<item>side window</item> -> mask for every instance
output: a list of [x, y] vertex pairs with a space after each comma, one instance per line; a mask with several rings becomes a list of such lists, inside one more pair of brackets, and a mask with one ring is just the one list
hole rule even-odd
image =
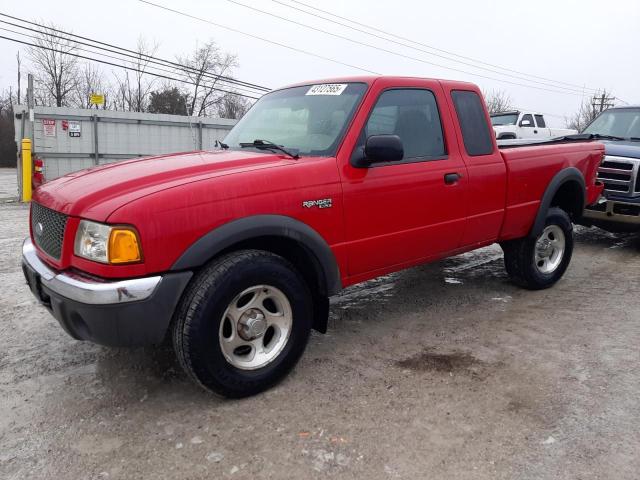
[[451, 95], [461, 129], [466, 152], [471, 156], [487, 155], [493, 153], [493, 135], [489, 128], [481, 99], [476, 92], [470, 91], [456, 90], [458, 91], [452, 91]]
[[431, 91], [416, 89], [396, 89], [383, 92], [378, 99], [370, 115], [364, 130], [362, 142], [371, 135], [393, 134], [399, 136], [403, 144], [405, 160], [425, 158], [429, 159], [440, 158], [446, 156], [442, 127], [435, 97]]
[[[533, 120], [533, 116], [530, 114], [524, 114], [520, 123], [520, 126], [527, 127], [535, 127], [534, 121]], [[523, 125], [523, 121], [524, 123], [525, 121], [529, 121], [531, 123], [528, 125]]]
[[536, 123], [539, 128], [545, 128], [546, 126], [543, 116], [544, 115], [535, 115]]

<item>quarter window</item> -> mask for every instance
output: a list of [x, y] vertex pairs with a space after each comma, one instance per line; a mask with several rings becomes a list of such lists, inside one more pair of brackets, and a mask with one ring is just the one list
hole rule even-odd
[[459, 90], [457, 91], [452, 91], [451, 95], [461, 129], [466, 152], [471, 156], [487, 155], [493, 153], [493, 142], [482, 101], [477, 93], [472, 91], [467, 91]]
[[404, 160], [417, 159], [433, 159], [445, 157], [446, 153], [441, 122], [435, 97], [431, 91], [416, 89], [396, 89], [386, 91], [381, 94], [366, 124], [362, 141], [372, 135], [381, 135], [388, 134], [400, 136], [404, 150]]
[[536, 123], [539, 128], [545, 128], [546, 126], [543, 116], [544, 115], [535, 115]]

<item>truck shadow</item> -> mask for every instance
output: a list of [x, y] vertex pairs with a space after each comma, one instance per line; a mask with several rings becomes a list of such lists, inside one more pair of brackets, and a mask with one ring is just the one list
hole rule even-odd
[[618, 248], [640, 251], [640, 232], [620, 233], [614, 233], [603, 230], [597, 227], [589, 227], [575, 226], [575, 237], [577, 244], [580, 244], [614, 249]]

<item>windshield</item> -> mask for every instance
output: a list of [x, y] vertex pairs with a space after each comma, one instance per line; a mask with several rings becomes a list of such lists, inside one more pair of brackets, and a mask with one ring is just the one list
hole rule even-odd
[[640, 137], [640, 108], [626, 108], [624, 109], [610, 109], [602, 113], [589, 125], [585, 129], [582, 133], [617, 136], [625, 138], [636, 137]]
[[295, 87], [272, 92], [262, 97], [247, 113], [229, 133], [223, 142], [231, 148], [240, 148], [242, 143], [250, 143], [256, 140], [269, 141], [295, 151], [300, 155], [315, 156], [334, 156], [355, 109], [367, 88], [365, 83], [346, 83], [344, 84], [324, 84]]
[[519, 113], [512, 113], [508, 114], [491, 115], [491, 123], [493, 126], [510, 125], [515, 125], [517, 121]]

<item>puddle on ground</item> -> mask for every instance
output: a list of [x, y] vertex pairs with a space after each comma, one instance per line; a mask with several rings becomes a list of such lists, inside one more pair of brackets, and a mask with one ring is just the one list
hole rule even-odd
[[447, 354], [425, 351], [421, 353], [397, 362], [399, 367], [416, 371], [456, 372], [472, 370], [472, 367], [484, 365], [483, 363], [470, 354], [461, 352], [456, 352]]

